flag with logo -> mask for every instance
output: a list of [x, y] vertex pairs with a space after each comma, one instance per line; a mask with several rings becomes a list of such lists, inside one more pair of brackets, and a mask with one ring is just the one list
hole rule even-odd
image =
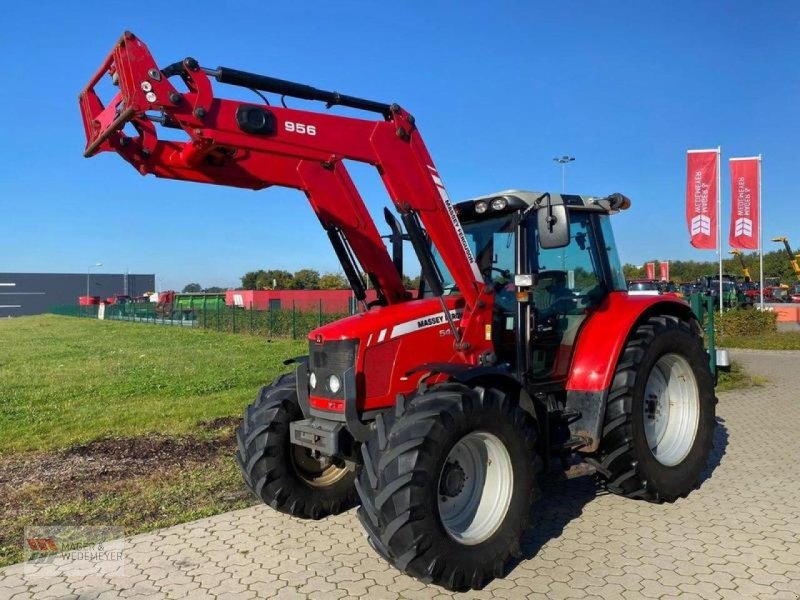
[[716, 250], [717, 208], [719, 154], [718, 150], [693, 150], [688, 152], [687, 157], [686, 217], [692, 246], [701, 249]]
[[758, 243], [759, 219], [760, 161], [758, 157], [752, 158], [730, 158], [731, 187], [732, 203], [729, 241], [731, 248], [750, 249], [758, 249]]
[[660, 280], [667, 282], [670, 280], [669, 271], [669, 261], [659, 261]]
[[656, 279], [655, 278], [655, 263], [653, 262], [648, 262], [650, 263], [646, 263], [646, 273], [647, 279], [652, 280]]

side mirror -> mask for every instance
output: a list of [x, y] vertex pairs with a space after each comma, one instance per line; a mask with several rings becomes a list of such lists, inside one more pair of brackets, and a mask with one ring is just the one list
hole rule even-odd
[[569, 245], [570, 239], [570, 230], [569, 219], [566, 207], [562, 204], [548, 204], [550, 205], [540, 207], [537, 212], [537, 220], [539, 240], [539, 244], [542, 249], [552, 249], [561, 248]]

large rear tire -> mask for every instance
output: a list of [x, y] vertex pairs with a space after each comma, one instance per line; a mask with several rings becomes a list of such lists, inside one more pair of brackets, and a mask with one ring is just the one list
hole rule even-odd
[[596, 463], [599, 474], [606, 480], [608, 490], [619, 495], [655, 502], [671, 502], [695, 489], [706, 466], [713, 443], [715, 424], [715, 399], [713, 382], [700, 336], [688, 323], [673, 316], [664, 315], [651, 317], [637, 327], [629, 339], [620, 357], [609, 393], [602, 439]]
[[494, 578], [504, 576], [510, 562], [520, 555], [520, 540], [528, 525], [535, 494], [536, 475], [542, 465], [535, 450], [536, 430], [531, 418], [504, 393], [497, 389], [471, 388], [458, 384], [449, 383], [437, 386], [410, 399], [401, 414], [387, 414], [378, 418], [376, 434], [361, 447], [364, 463], [357, 485], [362, 504], [358, 514], [373, 548], [395, 567], [427, 583], [433, 583], [455, 591], [481, 588]]
[[290, 443], [289, 424], [304, 417], [298, 403], [294, 374], [286, 374], [279, 377], [271, 384], [261, 388], [254, 402], [246, 408], [244, 418], [236, 433], [238, 446], [236, 458], [248, 489], [258, 498], [276, 510], [301, 518], [319, 519], [332, 514], [338, 514], [355, 506], [359, 500], [354, 486], [356, 475], [354, 467], [336, 459], [314, 458], [308, 449]]

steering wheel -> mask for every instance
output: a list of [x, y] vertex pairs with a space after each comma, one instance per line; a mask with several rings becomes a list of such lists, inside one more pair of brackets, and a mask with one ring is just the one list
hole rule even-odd
[[497, 271], [504, 279], [511, 280], [511, 273], [509, 270], [491, 266], [481, 269], [481, 273], [486, 277], [490, 277], [492, 271]]

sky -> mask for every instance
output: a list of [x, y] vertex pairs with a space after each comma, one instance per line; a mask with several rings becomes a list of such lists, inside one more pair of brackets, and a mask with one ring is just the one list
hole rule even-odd
[[[622, 261], [639, 264], [650, 258], [715, 260], [715, 252], [692, 250], [684, 221], [686, 149], [722, 146], [724, 218], [729, 216], [728, 157], [763, 154], [764, 239], [783, 234], [800, 247], [798, 143], [800, 135], [800, 3], [790, 0], [764, 3], [747, 0], [650, 2], [412, 1], [395, 4], [368, 2], [247, 2], [195, 0], [191, 3], [151, 5], [105, 1], [10, 3], [5, 7], [0, 49], [4, 69], [0, 95], [0, 272], [85, 272], [88, 265], [103, 262], [102, 272], [155, 272], [160, 289], [180, 288], [187, 282], [233, 287], [245, 271], [261, 268], [340, 270], [327, 240], [302, 193], [276, 188], [257, 192], [142, 177], [118, 156], [107, 152], [88, 160], [81, 157], [85, 141], [76, 96], [124, 30], [136, 32], [163, 66], [190, 55], [206, 67], [229, 66], [387, 102], [398, 102], [413, 114], [452, 199], [462, 199], [511, 188], [559, 191], [562, 181], [554, 157], [569, 154], [577, 159], [567, 167], [567, 192], [600, 195], [618, 191], [632, 198], [633, 207], [613, 219]], [[380, 211], [389, 201], [377, 176], [369, 167], [354, 165], [350, 171], [381, 229]], [[248, 91], [217, 85], [218, 96], [258, 101]]]

